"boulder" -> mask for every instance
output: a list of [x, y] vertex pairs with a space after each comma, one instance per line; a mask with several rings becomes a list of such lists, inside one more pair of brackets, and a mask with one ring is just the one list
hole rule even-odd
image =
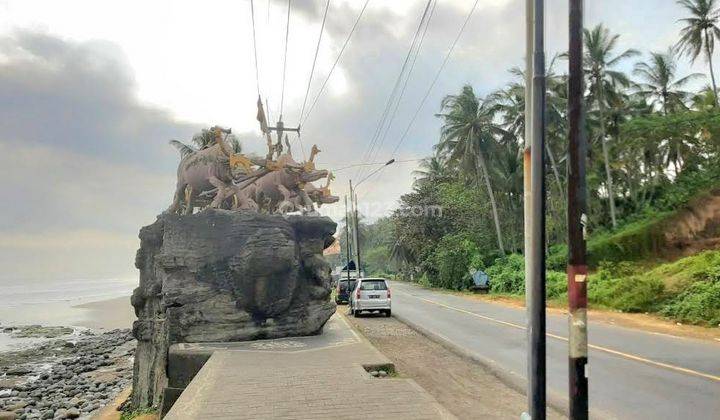
[[322, 256], [322, 251], [332, 243], [336, 224], [327, 217], [300, 215], [262, 214], [250, 211], [234, 211], [207, 209], [192, 215], [163, 214], [152, 224], [140, 230], [141, 246], [136, 255], [136, 266], [140, 271], [140, 282], [131, 299], [138, 319], [133, 326], [133, 334], [138, 341], [134, 364], [133, 405], [138, 407], [157, 405], [167, 381], [166, 368], [168, 347], [175, 343], [224, 342], [318, 334], [335, 310], [335, 305], [329, 298], [331, 290], [330, 268]]

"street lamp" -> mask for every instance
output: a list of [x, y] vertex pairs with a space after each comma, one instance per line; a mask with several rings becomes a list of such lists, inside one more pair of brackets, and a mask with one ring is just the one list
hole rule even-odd
[[359, 278], [361, 273], [360, 260], [361, 255], [358, 231], [358, 223], [357, 196], [355, 192], [358, 186], [375, 174], [384, 168], [396, 162], [394, 158], [386, 162], [386, 163], [369, 174], [353, 187], [352, 180], [349, 180], [350, 193], [351, 211], [353, 215], [353, 228], [355, 244], [356, 258], [356, 265], [358, 277]]
[[396, 162], [394, 158], [385, 163], [385, 164], [374, 171], [372, 172], [355, 185], [355, 189], [356, 188], [365, 181], [376, 173], [388, 166]]

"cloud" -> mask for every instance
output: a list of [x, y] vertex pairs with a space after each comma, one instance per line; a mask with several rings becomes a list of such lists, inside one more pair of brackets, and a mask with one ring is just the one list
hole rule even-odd
[[0, 246], [4, 271], [1, 277], [38, 277], [88, 273], [134, 273], [133, 262], [138, 228], [153, 221], [155, 215], [170, 203], [178, 154], [167, 143], [169, 138], [186, 139], [199, 129], [199, 125], [175, 121], [169, 112], [140, 104], [133, 94], [136, 88], [132, 72], [119, 48], [107, 42], [73, 42], [44, 33], [22, 31], [0, 39], [0, 163], [4, 176], [4, 199], [0, 201]]
[[118, 47], [105, 41], [73, 42], [43, 33], [21, 31], [0, 39], [0, 54], [3, 58], [0, 71], [0, 133], [3, 141], [20, 141], [27, 145], [38, 144], [52, 146], [89, 156], [137, 166], [153, 167], [159, 170], [170, 170], [174, 152], [165, 144], [168, 138], [187, 138], [198, 129], [198, 125], [176, 122], [169, 112], [140, 104], [135, 96], [136, 87], [132, 71]]
[[[100, 275], [135, 273], [132, 265], [138, 227], [149, 223], [170, 203], [178, 153], [167, 145], [169, 138], [187, 139], [202, 126], [221, 122], [244, 131], [257, 126], [254, 117], [256, 93], [249, 5], [245, 2], [177, 2], [153, 4], [134, 0], [100, 3], [87, 0], [82, 6], [89, 18], [69, 14], [57, 3], [10, 2], [0, 28], [15, 30], [0, 36], [0, 166], [4, 169], [7, 199], [0, 200], [0, 232], [5, 276], [19, 275], [36, 277], [68, 273]], [[440, 121], [436, 117], [441, 99], [469, 82], [480, 95], [487, 95], [511, 79], [506, 69], [524, 62], [524, 0], [481, 0], [449, 62], [397, 154], [391, 155], [472, 4], [465, 0], [438, 1], [422, 49], [390, 130], [367, 161], [410, 160], [428, 156], [439, 137]], [[417, 0], [371, 1], [333, 76], [302, 132], [305, 154], [315, 142], [323, 151], [317, 158], [319, 167], [340, 168], [364, 160], [426, 2]], [[664, 49], [676, 39], [680, 10], [672, 3], [645, 10], [626, 0], [608, 0], [586, 4], [587, 26], [603, 22], [615, 33], [622, 33], [619, 48]], [[302, 104], [325, 2], [318, 0], [294, 0], [284, 110], [286, 125], [295, 125]], [[268, 10], [265, 2], [255, 2], [260, 56], [260, 82], [263, 95], [269, 97], [273, 119], [278, 116], [286, 1], [274, 0]], [[332, 0], [309, 100], [314, 99], [364, 2], [352, 0]], [[411, 188], [414, 162], [391, 164], [363, 183], [358, 190], [364, 209], [387, 208]], [[565, 50], [567, 43], [567, 1], [547, 3], [548, 55]], [[362, 171], [355, 168], [339, 171], [331, 189], [338, 195], [347, 194], [349, 178], [356, 183], [378, 166]], [[264, 143], [256, 133], [242, 132], [244, 150], [262, 152]], [[302, 158], [298, 141], [293, 138], [295, 158]], [[177, 121], [178, 114], [200, 123]], [[336, 205], [333, 217], [342, 218], [340, 205]]]

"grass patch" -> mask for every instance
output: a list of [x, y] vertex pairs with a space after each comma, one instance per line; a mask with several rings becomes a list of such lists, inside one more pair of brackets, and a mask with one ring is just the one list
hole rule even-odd
[[658, 255], [665, 244], [664, 229], [665, 222], [672, 213], [665, 212], [652, 215], [646, 218], [626, 225], [618, 231], [595, 234], [587, 244], [589, 265], [596, 267], [603, 261], [638, 261], [649, 257]]
[[[602, 262], [596, 271], [590, 275], [588, 285], [588, 299], [592, 307], [616, 310], [624, 312], [642, 312], [655, 313], [685, 323], [717, 327], [720, 322], [720, 251], [708, 251], [670, 263], [662, 264], [649, 268], [647, 262]], [[494, 296], [522, 297], [525, 291], [524, 262], [522, 255], [514, 254], [499, 258], [485, 270], [490, 277], [491, 291]], [[548, 270], [546, 274], [546, 295], [548, 300], [558, 303], [567, 302], [567, 277], [564, 271]]]
[[683, 258], [674, 262], [660, 265], [656, 267], [647, 273], [648, 276], [656, 277], [662, 279], [668, 290], [672, 293], [681, 293], [695, 282], [699, 280], [706, 280], [712, 277], [714, 272], [720, 267], [720, 251], [706, 251], [695, 255]]
[[142, 408], [136, 409], [129, 411], [124, 411], [121, 413], [120, 420], [131, 420], [144, 415], [157, 415], [158, 412], [156, 408], [148, 407], [150, 408]]

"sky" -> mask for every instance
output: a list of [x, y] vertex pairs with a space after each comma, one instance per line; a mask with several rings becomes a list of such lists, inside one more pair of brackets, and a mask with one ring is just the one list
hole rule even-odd
[[[0, 282], [135, 277], [134, 258], [139, 227], [150, 224], [171, 202], [179, 154], [167, 144], [170, 139], [188, 141], [199, 129], [217, 124], [233, 128], [248, 152], [264, 153], [255, 112], [257, 93], [250, 1], [106, 0], [0, 0], [0, 167], [5, 179], [5, 199], [0, 201]], [[409, 123], [474, 1], [470, 0], [438, 0], [418, 58], [388, 133], [368, 159], [364, 159], [426, 3], [422, 0], [371, 1], [322, 95], [302, 126], [302, 144], [292, 137], [294, 155], [299, 161], [314, 143], [322, 150], [316, 162], [322, 168], [337, 169], [358, 163], [397, 160], [358, 186], [361, 209], [371, 220], [388, 213], [411, 187], [417, 160], [431, 154], [441, 126], [436, 116], [441, 99], [469, 83], [484, 96], [511, 80], [507, 68], [522, 65], [524, 53], [524, 0], [481, 0], [415, 123]], [[298, 125], [326, 0], [292, 0], [288, 27], [286, 0], [254, 0], [260, 94], [267, 100], [272, 121], [280, 115], [283, 67], [286, 75], [281, 114], [286, 125]], [[586, 3], [586, 26], [603, 23], [620, 36], [619, 50], [664, 51], [677, 40], [681, 11], [674, 0], [605, 0]], [[360, 0], [331, 0], [308, 101], [313, 102], [364, 2]], [[547, 55], [563, 51], [567, 42], [567, 0], [547, 0]], [[362, 172], [357, 168], [338, 170], [331, 188], [336, 195], [347, 195], [349, 178], [357, 183], [377, 165]], [[341, 204], [321, 209], [336, 220], [343, 216]], [[680, 72], [705, 71], [703, 61], [692, 67], [683, 63]], [[408, 135], [394, 155], [392, 151], [409, 125]], [[285, 61], [285, 27], [289, 28]]]

